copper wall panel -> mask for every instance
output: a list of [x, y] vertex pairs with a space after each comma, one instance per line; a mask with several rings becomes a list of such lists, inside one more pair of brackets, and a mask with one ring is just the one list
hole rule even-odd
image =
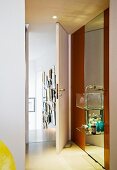
[[104, 120], [105, 124], [104, 133], [104, 149], [105, 169], [108, 170], [109, 170], [109, 164], [110, 160], [109, 155], [109, 9], [108, 9], [104, 11]]
[[82, 27], [74, 33], [72, 34], [71, 39], [71, 97], [72, 95], [71, 102], [71, 123], [72, 131], [71, 129], [72, 139], [73, 141], [84, 150], [85, 148], [85, 133], [84, 133], [81, 131], [76, 130], [77, 127], [81, 127], [83, 123], [84, 125], [85, 123], [85, 114], [84, 110], [80, 109], [77, 107], [76, 106], [76, 94], [79, 93], [83, 93], [84, 91], [84, 53], [85, 29], [86, 28]]

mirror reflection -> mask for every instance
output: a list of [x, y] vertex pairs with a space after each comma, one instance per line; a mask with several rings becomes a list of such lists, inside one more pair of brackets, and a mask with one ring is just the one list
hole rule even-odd
[[[87, 89], [87, 87], [95, 87], [99, 86], [102, 87], [102, 92], [103, 90], [103, 55], [104, 57], [103, 51], [104, 47], [103, 46], [104, 23], [104, 14], [102, 13], [94, 19], [87, 24], [85, 28], [85, 89]], [[86, 141], [85, 150], [91, 157], [97, 161], [104, 167], [104, 108], [93, 108], [89, 107], [89, 108], [86, 112], [86, 124], [88, 128], [88, 133], [87, 131], [85, 141]], [[100, 96], [100, 91], [98, 91], [98, 95], [93, 96], [92, 101], [94, 101], [97, 96], [98, 100]], [[92, 92], [89, 97], [88, 101], [89, 103], [92, 96]], [[101, 100], [103, 106], [103, 95], [100, 99]]]

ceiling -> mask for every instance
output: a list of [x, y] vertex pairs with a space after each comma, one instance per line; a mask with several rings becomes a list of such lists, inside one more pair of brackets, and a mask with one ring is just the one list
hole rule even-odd
[[88, 23], [85, 25], [85, 32], [91, 31], [104, 28], [104, 13], [102, 13], [100, 14]]
[[[109, 7], [109, 0], [26, 0], [26, 23], [31, 24], [29, 25], [35, 24], [54, 23], [59, 22], [65, 28], [68, 33], [72, 33], [81, 27], [86, 24], [95, 17]], [[53, 14], [54, 15], [57, 15], [58, 17], [56, 20], [52, 19]]]

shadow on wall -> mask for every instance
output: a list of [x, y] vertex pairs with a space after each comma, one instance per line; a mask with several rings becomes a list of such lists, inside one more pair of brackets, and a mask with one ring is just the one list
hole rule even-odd
[[7, 170], [16, 170], [15, 162], [13, 157], [10, 151], [5, 144], [1, 141], [0, 142], [0, 170], [4, 170], [2, 169]]

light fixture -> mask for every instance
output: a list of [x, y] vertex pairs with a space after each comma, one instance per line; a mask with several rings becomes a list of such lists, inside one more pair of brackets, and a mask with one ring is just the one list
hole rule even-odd
[[57, 16], [53, 15], [55, 16], [52, 16], [53, 19], [57, 19]]

